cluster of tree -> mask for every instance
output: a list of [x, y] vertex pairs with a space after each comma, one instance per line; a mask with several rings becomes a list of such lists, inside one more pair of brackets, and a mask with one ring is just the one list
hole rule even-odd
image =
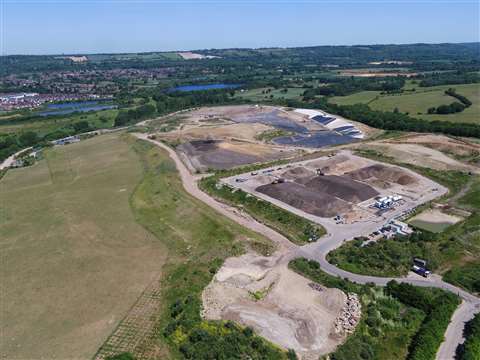
[[33, 131], [26, 131], [16, 134], [14, 133], [0, 136], [0, 161], [4, 160], [13, 154], [25, 148], [39, 146], [47, 146], [50, 141], [61, 138], [94, 130], [87, 121], [80, 121], [72, 124], [65, 128], [55, 130], [42, 136]]
[[441, 105], [437, 107], [432, 107], [428, 109], [427, 113], [430, 114], [442, 114], [440, 115], [451, 114], [461, 112], [466, 108], [464, 105], [458, 102], [453, 102], [453, 103], [446, 105]]
[[40, 140], [36, 132], [31, 131], [27, 131], [20, 134], [10, 134], [0, 137], [0, 161], [2, 161], [14, 153], [24, 148], [36, 145]]
[[460, 345], [457, 351], [457, 359], [462, 360], [476, 360], [480, 359], [480, 314], [476, 314], [473, 319], [466, 323], [464, 334], [466, 339], [464, 343]]
[[156, 109], [154, 105], [150, 104], [146, 104], [137, 107], [133, 109], [125, 110], [120, 110], [117, 115], [114, 121], [114, 126], [123, 126], [134, 123], [149, 117], [156, 113]]
[[426, 259], [431, 267], [436, 268], [435, 256], [433, 256], [428, 246], [429, 242], [433, 241], [434, 237], [433, 233], [423, 232], [416, 232], [409, 236], [399, 236], [389, 240], [383, 239], [373, 243], [363, 246], [365, 238], [358, 238], [329, 253], [328, 258], [329, 262], [337, 264], [343, 269], [357, 273], [378, 276], [398, 276], [406, 274], [411, 266], [412, 257], [421, 257]]
[[135, 123], [141, 120], [157, 115], [161, 115], [197, 106], [222, 104], [226, 103], [233, 102], [231, 91], [221, 90], [200, 91], [188, 92], [165, 92], [162, 88], [152, 92], [143, 94], [148, 101], [151, 97], [155, 103], [155, 105], [148, 103], [133, 109], [127, 110], [120, 110], [114, 122], [114, 126], [122, 126]]
[[441, 85], [467, 84], [480, 82], [480, 74], [474, 72], [456, 71], [454, 72], [449, 72], [435, 73], [427, 75], [423, 75], [419, 76], [420, 81], [419, 86], [422, 87], [427, 87]]
[[449, 114], [461, 112], [466, 108], [472, 105], [472, 103], [469, 99], [462, 95], [457, 93], [454, 88], [450, 88], [445, 90], [445, 94], [453, 97], [459, 100], [461, 102], [454, 102], [448, 105], [441, 105], [437, 107], [432, 107], [428, 109], [428, 114]]
[[421, 310], [426, 314], [425, 320], [417, 333], [413, 339], [410, 346], [408, 360], [434, 360], [439, 347], [443, 341], [445, 332], [453, 314], [460, 302], [459, 298], [453, 294], [439, 290], [425, 289], [403, 283], [401, 284], [392, 281], [387, 284], [386, 293], [397, 299], [403, 303]]

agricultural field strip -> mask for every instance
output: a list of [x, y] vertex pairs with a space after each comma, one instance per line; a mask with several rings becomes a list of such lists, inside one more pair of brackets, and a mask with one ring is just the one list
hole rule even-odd
[[[315, 243], [299, 247], [291, 243], [282, 235], [251, 218], [247, 218], [238, 214], [235, 209], [220, 203], [205, 193], [199, 190], [196, 182], [201, 178], [191, 175], [174, 150], [162, 143], [148, 138], [146, 134], [134, 134], [139, 138], [150, 142], [168, 151], [170, 157], [174, 160], [181, 177], [184, 188], [190, 194], [241, 225], [266, 236], [273, 241], [289, 250], [288, 254], [281, 259], [287, 265], [290, 260], [300, 257], [318, 261], [323, 271], [331, 275], [341, 277], [360, 284], [373, 283], [380, 286], [384, 286], [391, 280], [403, 283], [408, 283], [415, 286], [440, 288], [458, 295], [464, 300], [452, 319], [447, 331], [449, 337], [442, 345], [437, 354], [437, 360], [443, 360], [438, 354], [452, 353], [458, 344], [463, 343], [463, 322], [472, 318], [474, 314], [480, 312], [480, 299], [462, 289], [438, 279], [424, 279], [419, 277], [411, 278], [387, 278], [354, 274], [343, 270], [329, 263], [326, 259], [326, 255], [331, 251], [342, 245], [345, 239], [370, 233], [378, 228], [378, 224], [367, 226], [360, 231], [356, 231], [347, 235], [337, 232], [333, 234], [331, 224], [325, 226], [328, 232], [326, 236]], [[432, 199], [442, 194], [436, 193]], [[432, 200], [426, 198], [424, 202]]]

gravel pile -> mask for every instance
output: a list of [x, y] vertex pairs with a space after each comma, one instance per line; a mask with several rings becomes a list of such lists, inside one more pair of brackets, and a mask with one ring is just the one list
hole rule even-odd
[[348, 333], [353, 333], [361, 317], [361, 305], [357, 294], [353, 293], [349, 293], [347, 296], [347, 300], [340, 314], [335, 321], [335, 333], [339, 334]]

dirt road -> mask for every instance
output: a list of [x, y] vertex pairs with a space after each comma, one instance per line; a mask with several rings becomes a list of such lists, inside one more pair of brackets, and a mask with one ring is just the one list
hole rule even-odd
[[[300, 247], [293, 244], [280, 234], [268, 227], [256, 221], [248, 215], [240, 214], [238, 210], [217, 201], [198, 188], [197, 181], [200, 177], [191, 174], [174, 151], [163, 143], [152, 139], [148, 139], [147, 134], [134, 134], [138, 138], [150, 142], [166, 150], [175, 163], [186, 191], [190, 194], [213, 208], [221, 214], [242, 225], [267, 237], [279, 245], [283, 255], [281, 261], [286, 264], [291, 260], [298, 257], [305, 257], [319, 262], [322, 269], [329, 274], [342, 277], [361, 284], [374, 283], [380, 286], [385, 286], [390, 280], [425, 287], [437, 287], [455, 293], [464, 300], [453, 316], [445, 335], [445, 340], [442, 344], [437, 354], [437, 360], [447, 360], [454, 359], [456, 347], [464, 341], [463, 330], [465, 322], [473, 318], [474, 314], [480, 312], [480, 298], [477, 297], [434, 276], [428, 279], [420, 277], [396, 278], [386, 278], [371, 276], [367, 276], [351, 273], [338, 268], [327, 261], [325, 256], [332, 250], [342, 245], [346, 238], [346, 233], [332, 233], [327, 230], [328, 234], [315, 243]], [[361, 229], [367, 231], [354, 236], [366, 234], [371, 229]]]

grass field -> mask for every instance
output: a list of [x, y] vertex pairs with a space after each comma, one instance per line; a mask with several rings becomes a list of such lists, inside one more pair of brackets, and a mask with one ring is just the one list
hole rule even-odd
[[359, 103], [364, 103], [368, 104], [372, 102], [376, 98], [381, 95], [379, 91], [363, 91], [347, 96], [338, 96], [332, 97], [329, 101], [336, 104], [341, 105], [353, 105]]
[[69, 358], [84, 359], [90, 358], [126, 313], [149, 282], [158, 277], [166, 256], [165, 246], [136, 222], [128, 200], [142, 176], [142, 167], [136, 154], [118, 135], [105, 135], [67, 146], [46, 151], [45, 159], [31, 167], [9, 171], [0, 181], [0, 226], [2, 253], [2, 266], [0, 277], [2, 285], [2, 310], [1, 315], [2, 339], [0, 352], [5, 359]]
[[[357, 103], [367, 103], [373, 110], [392, 111], [396, 108], [401, 112], [408, 112], [411, 116], [431, 121], [436, 120], [442, 120], [456, 122], [480, 123], [480, 84], [472, 84], [446, 85], [430, 87], [419, 87], [409, 82], [405, 87], [409, 89], [415, 88], [416, 92], [410, 92], [394, 95], [380, 95], [379, 92], [371, 91], [365, 91], [342, 97], [334, 97], [329, 101], [342, 105], [351, 105]], [[455, 88], [458, 93], [467, 97], [473, 104], [462, 112], [454, 114], [443, 115], [435, 114], [427, 114], [428, 108], [445, 104], [447, 105], [458, 100], [443, 93], [449, 88]]]
[[22, 131], [34, 131], [42, 136], [57, 129], [82, 121], [88, 121], [91, 127], [96, 128], [109, 128], [113, 126], [114, 120], [118, 113], [118, 109], [112, 109], [100, 111], [83, 113], [66, 116], [65, 114], [47, 118], [39, 118], [34, 121], [29, 120], [27, 121], [18, 121], [14, 123], [7, 122], [0, 120], [0, 133], [8, 133]]
[[[230, 323], [204, 321], [200, 318], [201, 292], [227, 257], [242, 254], [245, 245], [264, 253], [272, 252], [272, 245], [264, 238], [219, 215], [209, 207], [186, 193], [183, 188], [174, 164], [165, 152], [147, 142], [131, 140], [132, 145], [139, 156], [144, 169], [144, 177], [131, 198], [131, 204], [136, 220], [167, 245], [169, 254], [161, 283], [162, 308], [154, 331], [150, 337], [146, 338], [132, 351], [138, 359], [151, 358], [183, 358], [181, 352], [193, 352], [195, 359], [228, 358], [240, 357], [256, 359], [285, 359], [285, 354], [254, 335], [246, 339], [242, 330]], [[203, 333], [201, 341], [189, 335]], [[108, 341], [104, 347], [111, 347]], [[136, 330], [127, 328], [127, 332]]]
[[[305, 89], [301, 88], [288, 88], [288, 92], [284, 93], [283, 94], [282, 89], [264, 88], [257, 88], [255, 89], [250, 89], [243, 92], [237, 91], [236, 90], [234, 98], [247, 100], [254, 101], [261, 101], [279, 99], [283, 98], [286, 99], [300, 99]], [[265, 93], [262, 94], [262, 91], [266, 91], [267, 89], [271, 89], [271, 92]], [[273, 98], [269, 97], [273, 94]]]

